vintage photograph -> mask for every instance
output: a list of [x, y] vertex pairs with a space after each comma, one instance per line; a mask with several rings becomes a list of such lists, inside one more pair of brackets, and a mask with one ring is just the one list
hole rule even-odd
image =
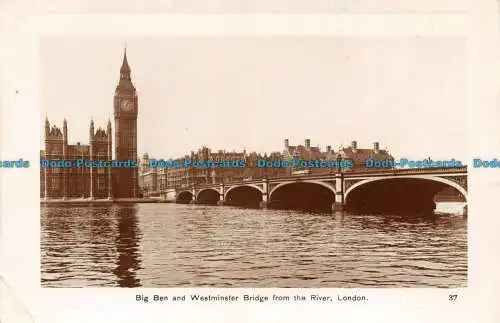
[[41, 287], [225, 287], [362, 288], [435, 287], [454, 288], [467, 286], [467, 193], [468, 163], [466, 151], [466, 38], [449, 36], [377, 37], [275, 36], [80, 37], [44, 37], [40, 44], [41, 102], [42, 106], [40, 144]]

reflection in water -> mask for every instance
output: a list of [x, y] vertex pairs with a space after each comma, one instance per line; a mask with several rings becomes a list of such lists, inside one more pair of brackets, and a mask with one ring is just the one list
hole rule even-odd
[[114, 207], [72, 207], [42, 208], [41, 224], [42, 230], [41, 234], [42, 264], [42, 285], [51, 286], [62, 280], [66, 281], [66, 287], [109, 286], [136, 287], [141, 284], [135, 276], [136, 271], [140, 268], [140, 258], [138, 252], [140, 233], [138, 229], [137, 209], [133, 207]]
[[311, 213], [286, 210], [267, 210], [195, 205], [165, 204], [141, 204], [136, 206], [88, 207], [42, 207], [42, 286], [52, 287], [116, 286], [125, 287], [217, 286], [250, 287], [465, 287], [467, 280], [467, 223], [465, 217], [447, 215], [410, 217], [399, 215], [357, 215], [345, 212], [327, 213]]
[[136, 271], [140, 269], [139, 260], [138, 247], [139, 245], [137, 239], [139, 233], [137, 215], [137, 209], [130, 207], [115, 207], [114, 211], [118, 220], [118, 235], [116, 239], [116, 243], [118, 255], [117, 260], [117, 266], [114, 272], [119, 279], [118, 282], [121, 287], [135, 287], [140, 286], [140, 280], [136, 278]]

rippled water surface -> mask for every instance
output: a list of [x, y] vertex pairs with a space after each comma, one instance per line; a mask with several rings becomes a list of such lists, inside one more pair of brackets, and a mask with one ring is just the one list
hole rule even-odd
[[345, 213], [329, 214], [313, 214], [295, 211], [265, 210], [210, 206], [169, 204], [141, 204], [134, 206], [90, 207], [41, 207], [42, 287], [84, 287], [88, 286], [145, 287], [201, 286], [274, 287], [465, 287], [467, 283], [467, 220], [461, 216], [443, 215], [432, 217], [409, 218], [404, 216], [391, 216], [353, 215]]

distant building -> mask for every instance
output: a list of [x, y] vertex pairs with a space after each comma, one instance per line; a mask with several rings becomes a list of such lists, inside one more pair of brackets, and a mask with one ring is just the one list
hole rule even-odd
[[159, 188], [158, 179], [158, 170], [160, 169], [154, 167], [150, 167], [149, 162], [149, 157], [147, 153], [145, 153], [142, 158], [139, 165], [139, 177], [140, 181], [139, 183], [142, 192], [144, 196], [156, 195], [155, 192], [157, 192]]
[[[320, 147], [311, 147], [310, 139], [305, 139], [304, 145], [299, 145], [295, 146], [289, 145], [289, 140], [285, 138], [284, 143], [284, 150], [283, 152], [284, 160], [290, 162], [290, 163], [294, 160], [302, 160], [306, 161], [313, 160], [321, 160], [325, 159], [325, 154], [321, 152]], [[326, 168], [309, 168], [313, 174], [314, 173], [329, 172], [330, 170]], [[303, 168], [297, 167], [288, 167], [287, 170], [287, 175], [291, 175], [295, 171]]]
[[[278, 178], [292, 175], [294, 173], [301, 173], [306, 168], [310, 174], [318, 174], [338, 171], [338, 167], [258, 167], [259, 160], [274, 161], [287, 161], [291, 163], [294, 159], [310, 161], [308, 160], [333, 161], [338, 162], [350, 160], [353, 168], [343, 168], [342, 171], [347, 172], [365, 169], [365, 160], [369, 158], [378, 161], [395, 160], [386, 150], [380, 150], [378, 142], [374, 143], [373, 149], [359, 149], [355, 140], [349, 148], [343, 148], [336, 152], [329, 145], [324, 152], [318, 147], [312, 147], [308, 138], [303, 145], [293, 146], [289, 145], [289, 140], [285, 139], [283, 152], [273, 152], [268, 155], [254, 152], [248, 153], [244, 150], [240, 152], [229, 152], [221, 150], [213, 152], [207, 147], [200, 148], [197, 152], [193, 151], [181, 158], [165, 161], [171, 165], [177, 165], [177, 167], [161, 167], [150, 170], [148, 162], [149, 158], [148, 154], [144, 154], [141, 163], [140, 182], [142, 188], [147, 195], [153, 192], [179, 188], [191, 188], [197, 185], [228, 183], [239, 181], [259, 180], [265, 177], [270, 178]], [[186, 159], [193, 163], [207, 161], [244, 161], [246, 166], [241, 168], [237, 167], [201, 167], [183, 166]]]
[[[353, 166], [352, 171], [366, 169], [365, 164], [366, 160], [370, 159], [376, 161], [394, 161], [394, 157], [387, 151], [379, 148], [379, 143], [375, 142], [372, 149], [361, 149], [357, 147], [357, 141], [352, 141], [350, 147], [341, 149], [339, 153], [342, 159], [346, 160], [350, 160], [353, 162]], [[390, 168], [395, 168], [393, 167], [387, 167]]]
[[[375, 142], [372, 149], [361, 149], [357, 147], [357, 142], [353, 140], [350, 147], [340, 149], [336, 152], [332, 149], [330, 145], [326, 146], [326, 151], [321, 151], [320, 147], [312, 147], [311, 144], [310, 139], [305, 139], [305, 144], [296, 146], [289, 145], [289, 140], [285, 138], [284, 143], [283, 159], [290, 162], [295, 159], [309, 161], [309, 160], [313, 161], [317, 160], [324, 161], [344, 161], [351, 160], [353, 167], [351, 168], [343, 168], [343, 171], [352, 171], [365, 169], [365, 161], [368, 159], [372, 159], [378, 161], [384, 161], [388, 160], [392, 161], [395, 159], [385, 150], [380, 150], [378, 142]], [[307, 168], [312, 173], [320, 173], [331, 172], [335, 170], [334, 168]], [[289, 172], [305, 168], [294, 168], [290, 167]]]
[[[140, 180], [141, 186], [145, 191], [150, 190], [154, 187], [158, 190], [164, 190], [178, 188], [190, 188], [197, 185], [228, 183], [238, 181], [242, 181], [262, 178], [266, 176], [270, 178], [280, 177], [286, 175], [286, 169], [282, 168], [266, 168], [258, 167], [258, 159], [267, 159], [282, 160], [282, 154], [278, 152], [264, 155], [254, 153], [248, 153], [244, 150], [240, 152], [223, 150], [213, 151], [209, 148], [203, 147], [197, 151], [193, 151], [181, 158], [165, 161], [170, 165], [176, 165], [180, 167], [158, 167], [154, 171], [148, 167], [141, 167]], [[194, 167], [190, 166], [184, 167], [184, 160], [189, 160], [193, 163], [198, 162], [208, 162], [206, 161], [220, 162], [225, 161], [238, 163], [243, 161], [246, 167]], [[146, 165], [149, 158], [149, 154], [144, 154], [141, 164]]]
[[274, 161], [283, 161], [284, 159], [282, 152], [272, 152], [268, 155], [267, 153], [263, 155], [259, 153], [253, 152], [246, 155], [246, 162], [247, 166], [245, 170], [243, 175], [244, 179], [249, 180], [264, 178], [264, 177], [271, 178], [277, 178], [287, 176], [288, 172], [287, 168], [281, 167], [258, 167], [259, 160]]
[[305, 139], [305, 144], [303, 145], [293, 146], [289, 145], [288, 139], [285, 139], [284, 144], [284, 149], [283, 153], [285, 160], [290, 161], [294, 159], [311, 160], [315, 160], [320, 159], [324, 156], [319, 147], [311, 147], [310, 139]]
[[163, 189], [170, 188], [190, 187], [194, 185], [211, 184], [243, 180], [245, 168], [233, 167], [200, 167], [184, 166], [186, 160], [190, 160], [191, 163], [211, 161], [217, 162], [226, 161], [234, 161], [236, 162], [245, 160], [245, 152], [228, 152], [221, 150], [213, 153], [208, 147], [202, 147], [196, 152], [193, 151], [189, 154], [177, 159], [166, 161], [179, 166], [175, 167], [157, 168], [159, 186], [157, 187]]

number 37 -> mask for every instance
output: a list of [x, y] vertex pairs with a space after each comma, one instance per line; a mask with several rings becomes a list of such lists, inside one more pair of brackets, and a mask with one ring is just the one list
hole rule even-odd
[[449, 301], [455, 301], [457, 299], [458, 295], [454, 294], [453, 295], [449, 295]]

